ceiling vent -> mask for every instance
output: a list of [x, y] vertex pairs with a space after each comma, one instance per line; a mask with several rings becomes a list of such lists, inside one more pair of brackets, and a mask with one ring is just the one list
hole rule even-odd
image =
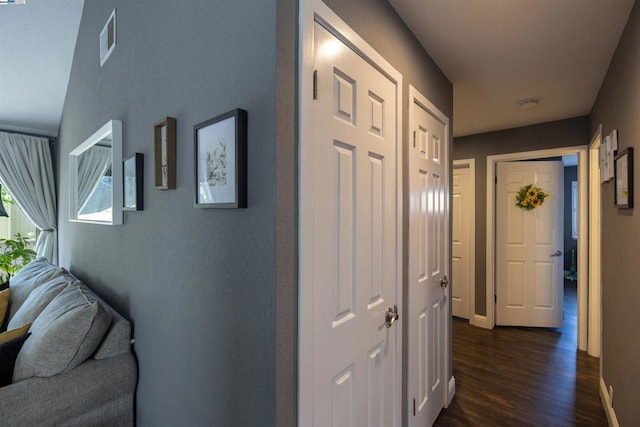
[[114, 9], [107, 22], [102, 30], [100, 34], [100, 66], [102, 67], [109, 57], [114, 49], [116, 44], [116, 13], [115, 9]]

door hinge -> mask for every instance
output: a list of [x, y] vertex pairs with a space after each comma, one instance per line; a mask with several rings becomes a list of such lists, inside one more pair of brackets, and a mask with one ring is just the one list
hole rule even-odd
[[313, 100], [317, 100], [317, 79], [318, 71], [316, 70], [314, 70], [313, 75]]
[[416, 148], [416, 131], [413, 131], [413, 148]]
[[494, 295], [494, 302], [497, 303], [497, 295], [498, 294]]
[[413, 402], [413, 416], [416, 416], [416, 400], [414, 397]]
[[495, 176], [495, 184], [499, 183], [498, 182], [498, 178], [499, 177]]

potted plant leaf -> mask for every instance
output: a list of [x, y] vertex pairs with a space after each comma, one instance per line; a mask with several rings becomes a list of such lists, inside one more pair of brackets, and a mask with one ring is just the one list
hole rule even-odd
[[36, 252], [29, 248], [30, 243], [28, 237], [22, 236], [19, 232], [11, 239], [0, 239], [0, 269], [2, 272], [2, 281], [6, 281], [23, 267], [33, 260], [37, 256]]

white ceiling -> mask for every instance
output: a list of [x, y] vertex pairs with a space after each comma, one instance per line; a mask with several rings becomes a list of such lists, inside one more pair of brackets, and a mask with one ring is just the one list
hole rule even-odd
[[[83, 0], [26, 0], [26, 4], [0, 5], [0, 129], [13, 130], [52, 136], [56, 136], [58, 131], [83, 5]], [[96, 33], [96, 47], [98, 44], [98, 37]]]
[[[589, 114], [630, 11], [634, 0], [389, 0], [452, 83], [454, 91], [454, 135], [459, 136], [532, 124]], [[27, 0], [25, 5], [0, 6], [0, 129], [25, 131], [53, 136], [57, 135], [84, 0]], [[519, 100], [531, 97], [540, 98], [539, 106], [524, 110], [517, 105]]]
[[[454, 98], [453, 136], [460, 136], [545, 122], [589, 114], [591, 110], [633, 4], [635, 0], [388, 0], [441, 69], [453, 84]], [[518, 107], [518, 101], [532, 97], [541, 99], [537, 107], [526, 109]]]

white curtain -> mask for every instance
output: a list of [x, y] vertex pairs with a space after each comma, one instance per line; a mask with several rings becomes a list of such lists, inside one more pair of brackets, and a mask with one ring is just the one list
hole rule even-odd
[[112, 151], [111, 147], [94, 146], [80, 155], [78, 163], [78, 200], [77, 205], [80, 210], [82, 208], [99, 183], [99, 182], [111, 165], [111, 155]]
[[37, 240], [35, 249], [39, 256], [43, 256], [53, 263], [57, 263], [58, 256], [56, 221], [57, 215], [55, 189], [50, 144], [47, 138], [35, 137], [26, 135], [0, 132], [0, 179], [23, 212], [41, 231]]

